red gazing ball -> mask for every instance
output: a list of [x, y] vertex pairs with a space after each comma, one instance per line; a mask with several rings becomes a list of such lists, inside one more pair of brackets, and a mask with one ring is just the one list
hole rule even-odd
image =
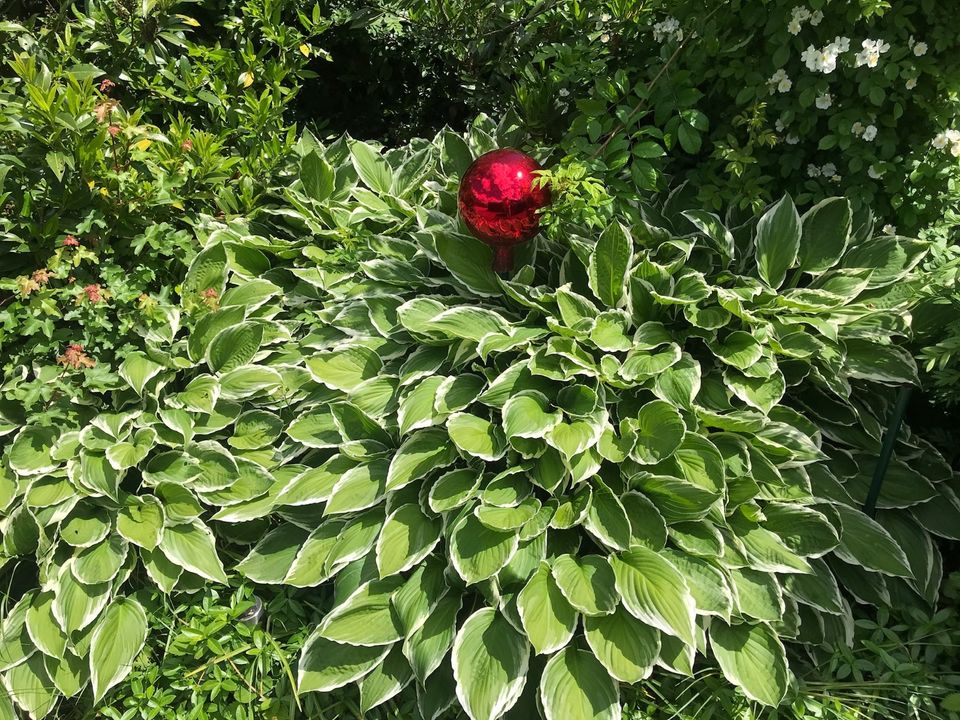
[[458, 206], [461, 217], [471, 233], [493, 247], [495, 253], [493, 267], [494, 271], [502, 272], [511, 269], [513, 247], [534, 237], [539, 229], [539, 216], [537, 211], [549, 204], [551, 197], [549, 187], [534, 187], [533, 182], [537, 176], [533, 172], [543, 169], [534, 158], [518, 150], [506, 148], [486, 153], [475, 160], [468, 168], [462, 178], [458, 196]]

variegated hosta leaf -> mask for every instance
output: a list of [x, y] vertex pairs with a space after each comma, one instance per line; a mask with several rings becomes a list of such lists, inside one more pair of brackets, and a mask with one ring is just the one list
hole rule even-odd
[[[114, 368], [119, 384], [80, 428], [32, 422], [8, 432], [0, 461], [0, 562], [36, 564], [39, 582], [0, 619], [0, 671], [15, 703], [39, 715], [90, 680], [98, 696], [123, 677], [144, 626], [128, 578], [145, 579], [167, 593], [240, 574], [252, 582], [313, 589], [326, 614], [305, 643], [299, 666], [299, 691], [327, 692], [356, 682], [363, 711], [406, 692], [429, 720], [455, 705], [474, 720], [538, 711], [550, 718], [619, 718], [617, 682], [639, 682], [653, 670], [692, 675], [704, 652], [752, 700], [777, 705], [789, 680], [783, 645], [844, 642], [852, 631], [851, 601], [910, 604], [937, 597], [943, 567], [932, 536], [958, 539], [960, 502], [952, 469], [926, 442], [902, 432], [873, 519], [861, 511], [894, 399], [888, 387], [915, 379], [916, 365], [897, 340], [910, 328], [909, 301], [901, 291], [928, 248], [920, 241], [854, 231], [848, 202], [831, 198], [800, 216], [789, 197], [737, 229], [704, 211], [644, 205], [642, 222], [615, 221], [595, 237], [540, 238], [517, 251], [521, 261], [511, 278], [492, 272], [490, 247], [462, 234], [448, 202], [475, 149], [497, 145], [497, 127], [485, 119], [466, 140], [446, 129], [431, 142], [389, 152], [356, 140], [311, 147], [296, 162], [300, 177], [282, 189], [296, 228], [282, 238], [240, 234], [232, 225], [208, 233], [181, 286], [185, 310]], [[356, 267], [331, 269], [326, 251], [298, 239], [306, 227], [319, 238], [346, 232], [358, 241]], [[205, 290], [220, 308], [194, 307]]]

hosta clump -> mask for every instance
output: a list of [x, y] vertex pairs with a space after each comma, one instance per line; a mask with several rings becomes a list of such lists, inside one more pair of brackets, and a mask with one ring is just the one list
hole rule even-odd
[[[3, 549], [8, 556], [36, 557], [40, 583], [4, 618], [0, 665], [16, 702], [42, 716], [58, 696], [85, 688], [88, 668], [97, 697], [124, 675], [143, 624], [135, 602], [123, 598], [125, 578], [137, 567], [167, 592], [239, 572], [256, 582], [314, 588], [331, 609], [305, 646], [299, 669], [300, 691], [328, 691], [357, 683], [363, 710], [405, 691], [417, 693], [421, 715], [432, 720], [457, 705], [475, 720], [501, 717], [606, 718], [619, 717], [619, 687], [660, 671], [691, 674], [695, 665], [714, 663], [751, 698], [774, 706], [786, 696], [790, 681], [786, 645], [816, 648], [846, 641], [852, 622], [849, 603], [934, 603], [943, 564], [929, 533], [955, 537], [958, 508], [952, 471], [926, 443], [906, 433], [898, 442], [876, 522], [861, 512], [889, 406], [886, 386], [914, 379], [913, 361], [891, 341], [905, 332], [912, 272], [926, 248], [916, 240], [872, 234], [869, 222], [853, 222], [845, 200], [829, 200], [800, 218], [788, 197], [747, 223], [728, 229], [713, 215], [683, 208], [682, 192], [597, 236], [531, 244], [509, 281], [492, 274], [490, 250], [460, 233], [452, 213], [456, 180], [474, 153], [492, 148], [489, 134], [475, 128], [468, 144], [451, 133], [382, 156], [365, 143], [302, 144], [301, 180], [283, 191], [290, 206], [274, 214], [293, 223], [298, 239], [259, 238], [240, 225], [212, 232], [184, 284], [185, 297], [214, 290], [220, 306], [169, 341], [126, 359], [114, 408], [78, 430], [23, 428], [5, 453]], [[304, 264], [319, 257], [305, 233], [352, 238], [369, 251], [356, 269], [333, 270]], [[132, 641], [118, 646], [104, 641], [116, 629]]]
[[652, 210], [630, 229], [614, 224], [594, 242], [572, 236], [567, 247], [540, 245], [511, 281], [501, 281], [489, 271], [489, 252], [456, 232], [453, 219], [423, 212], [420, 231], [404, 239], [377, 239], [377, 254], [356, 273], [325, 283], [324, 328], [306, 365], [327, 391], [286, 430], [291, 438], [317, 450], [305, 472], [282, 491], [277, 502], [315, 503], [326, 519], [306, 537], [296, 522], [276, 528], [239, 567], [289, 567], [284, 581], [311, 585], [335, 578], [337, 604], [306, 646], [300, 665], [301, 690], [328, 690], [359, 681], [362, 704], [369, 708], [414, 682], [427, 719], [457, 701], [471, 718], [498, 718], [522, 699], [525, 717], [536, 700], [546, 717], [617, 717], [619, 682], [638, 682], [656, 667], [690, 674], [699, 652], [751, 697], [773, 706], [785, 698], [790, 680], [784, 641], [815, 645], [845, 640], [852, 619], [841, 585], [859, 602], [934, 602], [942, 565], [928, 532], [948, 534], [957, 512], [951, 470], [928, 445], [913, 437], [902, 440], [874, 521], [861, 511], [888, 407], [883, 385], [914, 380], [914, 362], [890, 340], [905, 331], [904, 287], [925, 246], [903, 237], [872, 237], [869, 223], [853, 228], [848, 203], [830, 199], [800, 218], [787, 197], [761, 217], [729, 232], [715, 216], [695, 211], [657, 220]]

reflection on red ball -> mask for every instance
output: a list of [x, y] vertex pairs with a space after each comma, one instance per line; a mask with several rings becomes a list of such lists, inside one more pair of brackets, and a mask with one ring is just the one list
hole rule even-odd
[[529, 240], [539, 231], [538, 210], [550, 203], [549, 187], [533, 187], [534, 171], [542, 169], [535, 159], [515, 149], [499, 149], [482, 155], [471, 164], [462, 177], [458, 198], [458, 207], [463, 221], [475, 236], [492, 246], [495, 250], [494, 270], [507, 271], [512, 265], [512, 249], [514, 245]]

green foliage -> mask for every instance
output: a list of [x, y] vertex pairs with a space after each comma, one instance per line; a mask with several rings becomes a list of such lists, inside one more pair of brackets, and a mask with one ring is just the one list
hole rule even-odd
[[[738, 0], [714, 3], [706, 13], [702, 3], [683, 0], [653, 3], [618, 0], [595, 2], [515, 0], [511, 2], [434, 3], [417, 0], [374, 0], [358, 3], [360, 18], [376, 12], [391, 18], [395, 34], [433, 39], [433, 52], [446, 53], [448, 65], [461, 73], [462, 94], [480, 110], [516, 108], [525, 126], [581, 161], [621, 200], [689, 180], [696, 188], [701, 206], [720, 213], [729, 207], [757, 210], [789, 191], [803, 205], [837, 194], [847, 194], [856, 209], [871, 207], [887, 222], [913, 234], [930, 224], [956, 229], [956, 218], [943, 218], [956, 205], [958, 174], [958, 42], [947, 4], [930, 1], [845, 3]], [[809, 56], [811, 50], [824, 50], [823, 62]]]
[[311, 43], [328, 26], [319, 9], [300, 11], [297, 3], [266, 0], [202, 6], [167, 0], [158, 3], [90, 2], [71, 14], [69, 2], [55, 21], [25, 15], [0, 24], [0, 51], [7, 66], [0, 82], [0, 248], [5, 260], [0, 275], [0, 344], [6, 391], [39, 419], [53, 398], [63, 394], [93, 402], [92, 395], [116, 389], [121, 380], [111, 371], [128, 352], [143, 348], [143, 338], [172, 338], [181, 322], [177, 289], [187, 265], [203, 241], [197, 226], [207, 216], [229, 217], [253, 211], [290, 154], [296, 136], [283, 115], [299, 89], [309, 57], [322, 51]]
[[[4, 561], [26, 594], [4, 617], [4, 680], [19, 704], [45, 715], [63, 692], [48, 664], [68, 662], [95, 670], [97, 696], [117, 682], [136, 644], [106, 647], [102, 640], [118, 627], [144, 627], [129, 590], [146, 581], [168, 594], [242, 575], [254, 583], [331, 590], [324, 617], [304, 642], [296, 673], [300, 694], [358, 686], [361, 711], [381, 706], [409, 687], [423, 717], [435, 718], [456, 702], [473, 718], [495, 718], [538, 701], [547, 718], [577, 707], [585, 717], [619, 717], [619, 682], [636, 682], [654, 669], [686, 675], [705, 662], [759, 703], [774, 705], [789, 695], [792, 663], [786, 647], [842, 646], [853, 618], [847, 596], [869, 604], [925, 607], [935, 602], [943, 562], [930, 534], [953, 536], [957, 513], [953, 472], [927, 443], [909, 434], [902, 439], [874, 521], [861, 512], [891, 397], [884, 387], [916, 379], [915, 363], [894, 341], [906, 334], [910, 296], [927, 243], [873, 232], [869, 219], [819, 206], [799, 216], [789, 196], [744, 224], [729, 227], [680, 192], [587, 236], [573, 232], [527, 245], [510, 279], [491, 273], [491, 250], [461, 233], [454, 215], [457, 178], [470, 157], [514, 137], [513, 125], [480, 118], [465, 138], [450, 132], [388, 152], [347, 137], [325, 147], [308, 134], [298, 143], [299, 177], [274, 191], [276, 235], [262, 236], [243, 224], [207, 221], [203, 245], [181, 283], [183, 324], [126, 356], [108, 402], [75, 408], [76, 423], [31, 423], [10, 435], [2, 478]], [[332, 258], [313, 239], [350, 238], [356, 259]], [[816, 253], [802, 241], [816, 227]]]

